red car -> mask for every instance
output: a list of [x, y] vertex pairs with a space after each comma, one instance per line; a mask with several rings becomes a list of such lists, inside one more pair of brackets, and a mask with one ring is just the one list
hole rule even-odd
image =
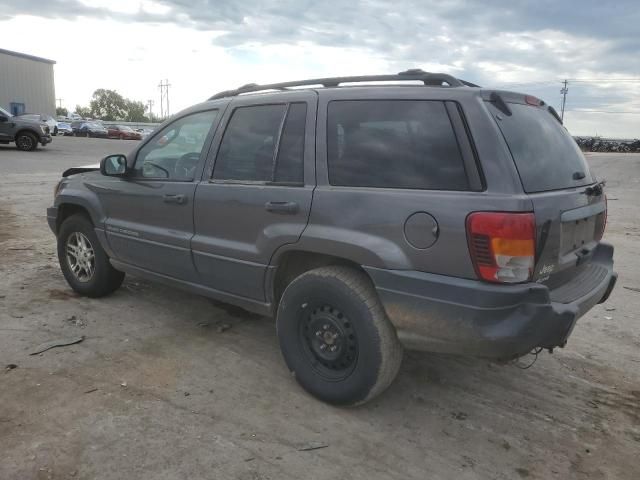
[[126, 139], [131, 140], [142, 140], [142, 135], [138, 132], [134, 131], [131, 127], [127, 126], [119, 125], [111, 125], [107, 127], [108, 131], [108, 138], [118, 138], [122, 140]]

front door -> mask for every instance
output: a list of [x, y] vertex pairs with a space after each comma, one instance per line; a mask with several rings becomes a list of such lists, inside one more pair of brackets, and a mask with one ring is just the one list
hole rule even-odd
[[256, 104], [255, 98], [239, 97], [233, 101], [225, 116], [226, 127], [217, 149], [212, 148], [211, 157], [215, 162], [208, 163], [207, 175], [196, 191], [194, 212], [195, 234], [192, 243], [193, 257], [202, 282], [210, 288], [251, 299], [265, 302], [264, 279], [266, 269], [274, 252], [282, 245], [296, 242], [307, 224], [315, 182], [314, 163], [314, 142], [316, 94], [307, 92], [293, 92], [284, 99], [280, 93], [276, 103]]
[[193, 205], [196, 180], [200, 178], [207, 148], [210, 143], [218, 110], [209, 110], [190, 114], [177, 119], [152, 137], [137, 153], [132, 174], [122, 178], [105, 177], [94, 187], [107, 211], [105, 226], [107, 238], [115, 259], [149, 271], [188, 281], [196, 280], [196, 275], [190, 252], [190, 242], [193, 235]]

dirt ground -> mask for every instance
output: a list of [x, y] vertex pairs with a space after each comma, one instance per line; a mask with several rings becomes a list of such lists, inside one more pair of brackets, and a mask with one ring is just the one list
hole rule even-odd
[[[92, 139], [56, 138], [50, 147], [31, 153], [20, 152], [0, 145], [0, 479], [150, 479], [402, 479], [639, 479], [640, 475], [640, 217], [640, 154], [591, 154], [587, 156], [598, 177], [608, 179], [609, 223], [605, 239], [615, 245], [619, 283], [608, 303], [597, 306], [580, 320], [566, 348], [542, 354], [529, 370], [513, 365], [497, 365], [481, 360], [412, 352], [407, 352], [398, 379], [385, 394], [363, 407], [348, 409], [330, 407], [309, 397], [289, 376], [279, 351], [273, 322], [199, 297], [130, 277], [116, 294], [98, 301], [76, 296], [67, 286], [57, 266], [54, 238], [45, 222], [45, 208], [52, 203], [52, 188], [64, 167], [93, 163], [106, 153], [126, 152], [133, 143]], [[57, 339], [73, 339], [84, 335], [82, 343], [30, 355], [40, 344]]]

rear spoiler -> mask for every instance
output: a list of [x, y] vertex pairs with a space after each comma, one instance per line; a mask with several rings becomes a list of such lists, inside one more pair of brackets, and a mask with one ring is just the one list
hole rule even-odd
[[77, 174], [82, 173], [101, 170], [99, 164], [94, 165], [89, 165], [76, 167], [72, 167], [66, 170], [62, 173], [62, 177], [66, 177]]

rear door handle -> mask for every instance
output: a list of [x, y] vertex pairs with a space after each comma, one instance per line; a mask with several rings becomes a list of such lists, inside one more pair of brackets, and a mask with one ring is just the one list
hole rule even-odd
[[162, 200], [166, 203], [171, 203], [182, 204], [186, 203], [186, 196], [182, 194], [165, 194]]
[[270, 201], [265, 203], [265, 209], [269, 212], [287, 214], [296, 214], [300, 208], [296, 202], [278, 202]]

